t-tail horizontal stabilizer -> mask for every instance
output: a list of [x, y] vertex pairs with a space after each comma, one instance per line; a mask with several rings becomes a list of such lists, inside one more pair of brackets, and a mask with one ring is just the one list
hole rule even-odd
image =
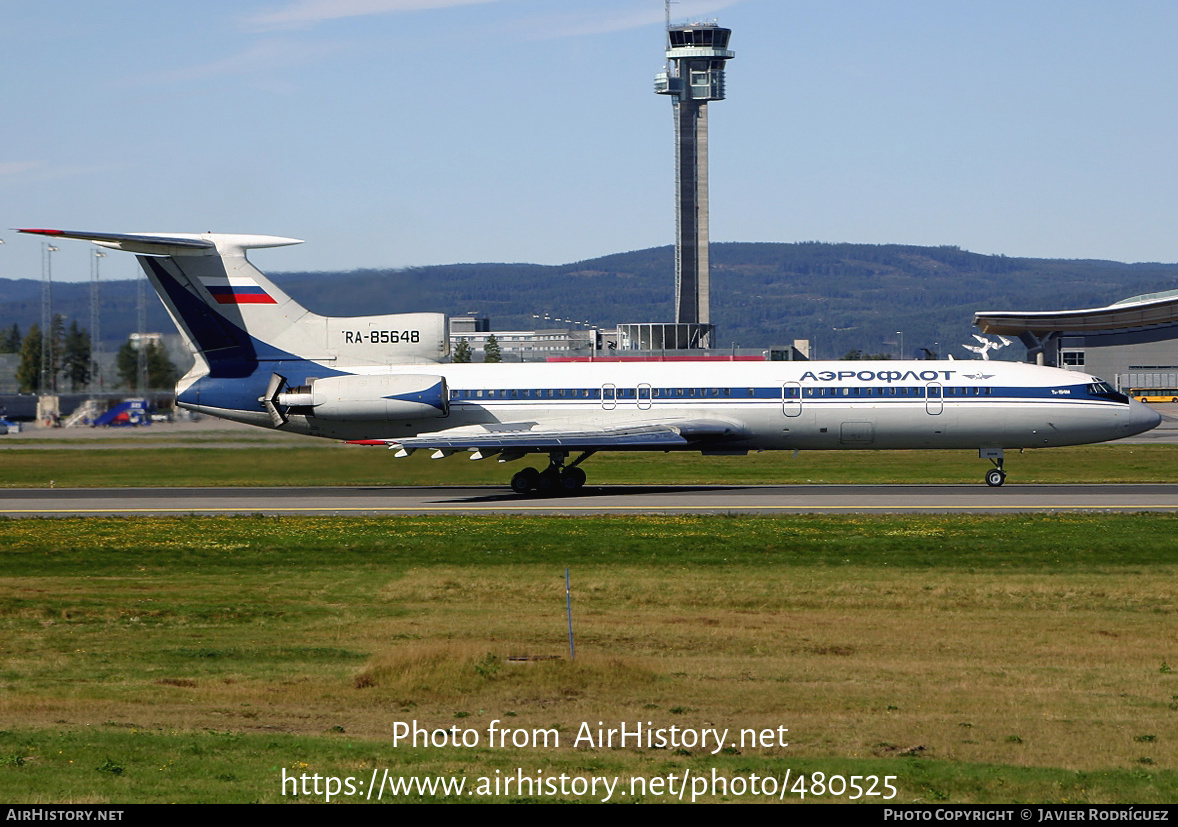
[[139, 254], [164, 256], [234, 254], [249, 249], [269, 248], [304, 243], [298, 239], [265, 235], [233, 234], [191, 234], [187, 233], [173, 234], [147, 233], [123, 234], [47, 229], [20, 229], [19, 232], [53, 237], [91, 241], [102, 246]]

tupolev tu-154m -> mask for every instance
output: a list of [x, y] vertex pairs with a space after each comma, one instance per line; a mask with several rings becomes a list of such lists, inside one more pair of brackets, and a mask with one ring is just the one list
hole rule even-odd
[[450, 364], [447, 317], [439, 312], [327, 318], [307, 311], [260, 273], [246, 258], [246, 250], [300, 243], [283, 237], [221, 234], [124, 234], [28, 229], [20, 232], [83, 240], [135, 254], [197, 360], [176, 386], [176, 404], [185, 409], [262, 427], [393, 448], [399, 458], [427, 449], [437, 458], [468, 451], [471, 459], [517, 460], [533, 454], [548, 457], [546, 468], [523, 468], [510, 481], [515, 492], [574, 493], [585, 484], [582, 462], [598, 451], [686, 451], [729, 455], [768, 450], [887, 449], [973, 449], [992, 463], [984, 478], [990, 487], [1004, 484], [1004, 450], [1095, 443], [1135, 435], [1159, 425], [1160, 415], [1093, 376], [1055, 368], [991, 361], [775, 362], [631, 362], [599, 361], [504, 364]]

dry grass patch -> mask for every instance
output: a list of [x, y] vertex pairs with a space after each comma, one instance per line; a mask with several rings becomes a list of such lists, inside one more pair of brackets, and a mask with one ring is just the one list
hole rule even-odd
[[[496, 710], [543, 709], [576, 701], [588, 694], [617, 696], [622, 704], [643, 697], [658, 677], [638, 659], [589, 653], [570, 661], [567, 652], [554, 656], [522, 652], [498, 654], [472, 642], [415, 641], [380, 649], [356, 677], [353, 686], [380, 697], [391, 699], [405, 711], [419, 709], [424, 713], [450, 707], [462, 714], [471, 704]], [[525, 655], [528, 659], [512, 660]]]

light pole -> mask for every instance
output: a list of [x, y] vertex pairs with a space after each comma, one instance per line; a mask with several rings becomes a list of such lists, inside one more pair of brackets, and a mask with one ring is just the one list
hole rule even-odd
[[90, 391], [92, 395], [102, 387], [100, 372], [101, 341], [100, 334], [100, 284], [99, 261], [108, 255], [96, 248], [91, 261], [90, 318]]
[[146, 328], [146, 276], [145, 271], [141, 271], [137, 284], [137, 327], [139, 334], [137, 356], [137, 374], [136, 391], [138, 396], [145, 397], [148, 389], [147, 340], [144, 335]]
[[45, 395], [52, 391], [53, 378], [52, 309], [52, 291], [51, 254], [60, 249], [46, 242], [42, 242], [42, 341], [40, 394]]
[[900, 348], [900, 360], [903, 360], [905, 357], [904, 344], [904, 336], [903, 331], [896, 331], [900, 338], [899, 342]]

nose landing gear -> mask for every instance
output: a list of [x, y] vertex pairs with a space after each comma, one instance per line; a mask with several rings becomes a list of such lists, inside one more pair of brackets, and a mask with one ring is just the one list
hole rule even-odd
[[592, 455], [593, 451], [585, 451], [570, 465], [564, 465], [569, 452], [555, 451], [549, 454], [550, 460], [549, 466], [543, 471], [530, 467], [521, 470], [512, 477], [511, 487], [516, 493], [525, 494], [534, 491], [543, 496], [551, 496], [576, 493], [585, 485], [586, 473], [578, 465]]
[[988, 459], [993, 463], [995, 467], [986, 472], [985, 479], [986, 484], [991, 487], [999, 487], [1003, 485], [1006, 477], [1003, 467], [1004, 454], [1002, 449], [979, 449], [979, 458]]

